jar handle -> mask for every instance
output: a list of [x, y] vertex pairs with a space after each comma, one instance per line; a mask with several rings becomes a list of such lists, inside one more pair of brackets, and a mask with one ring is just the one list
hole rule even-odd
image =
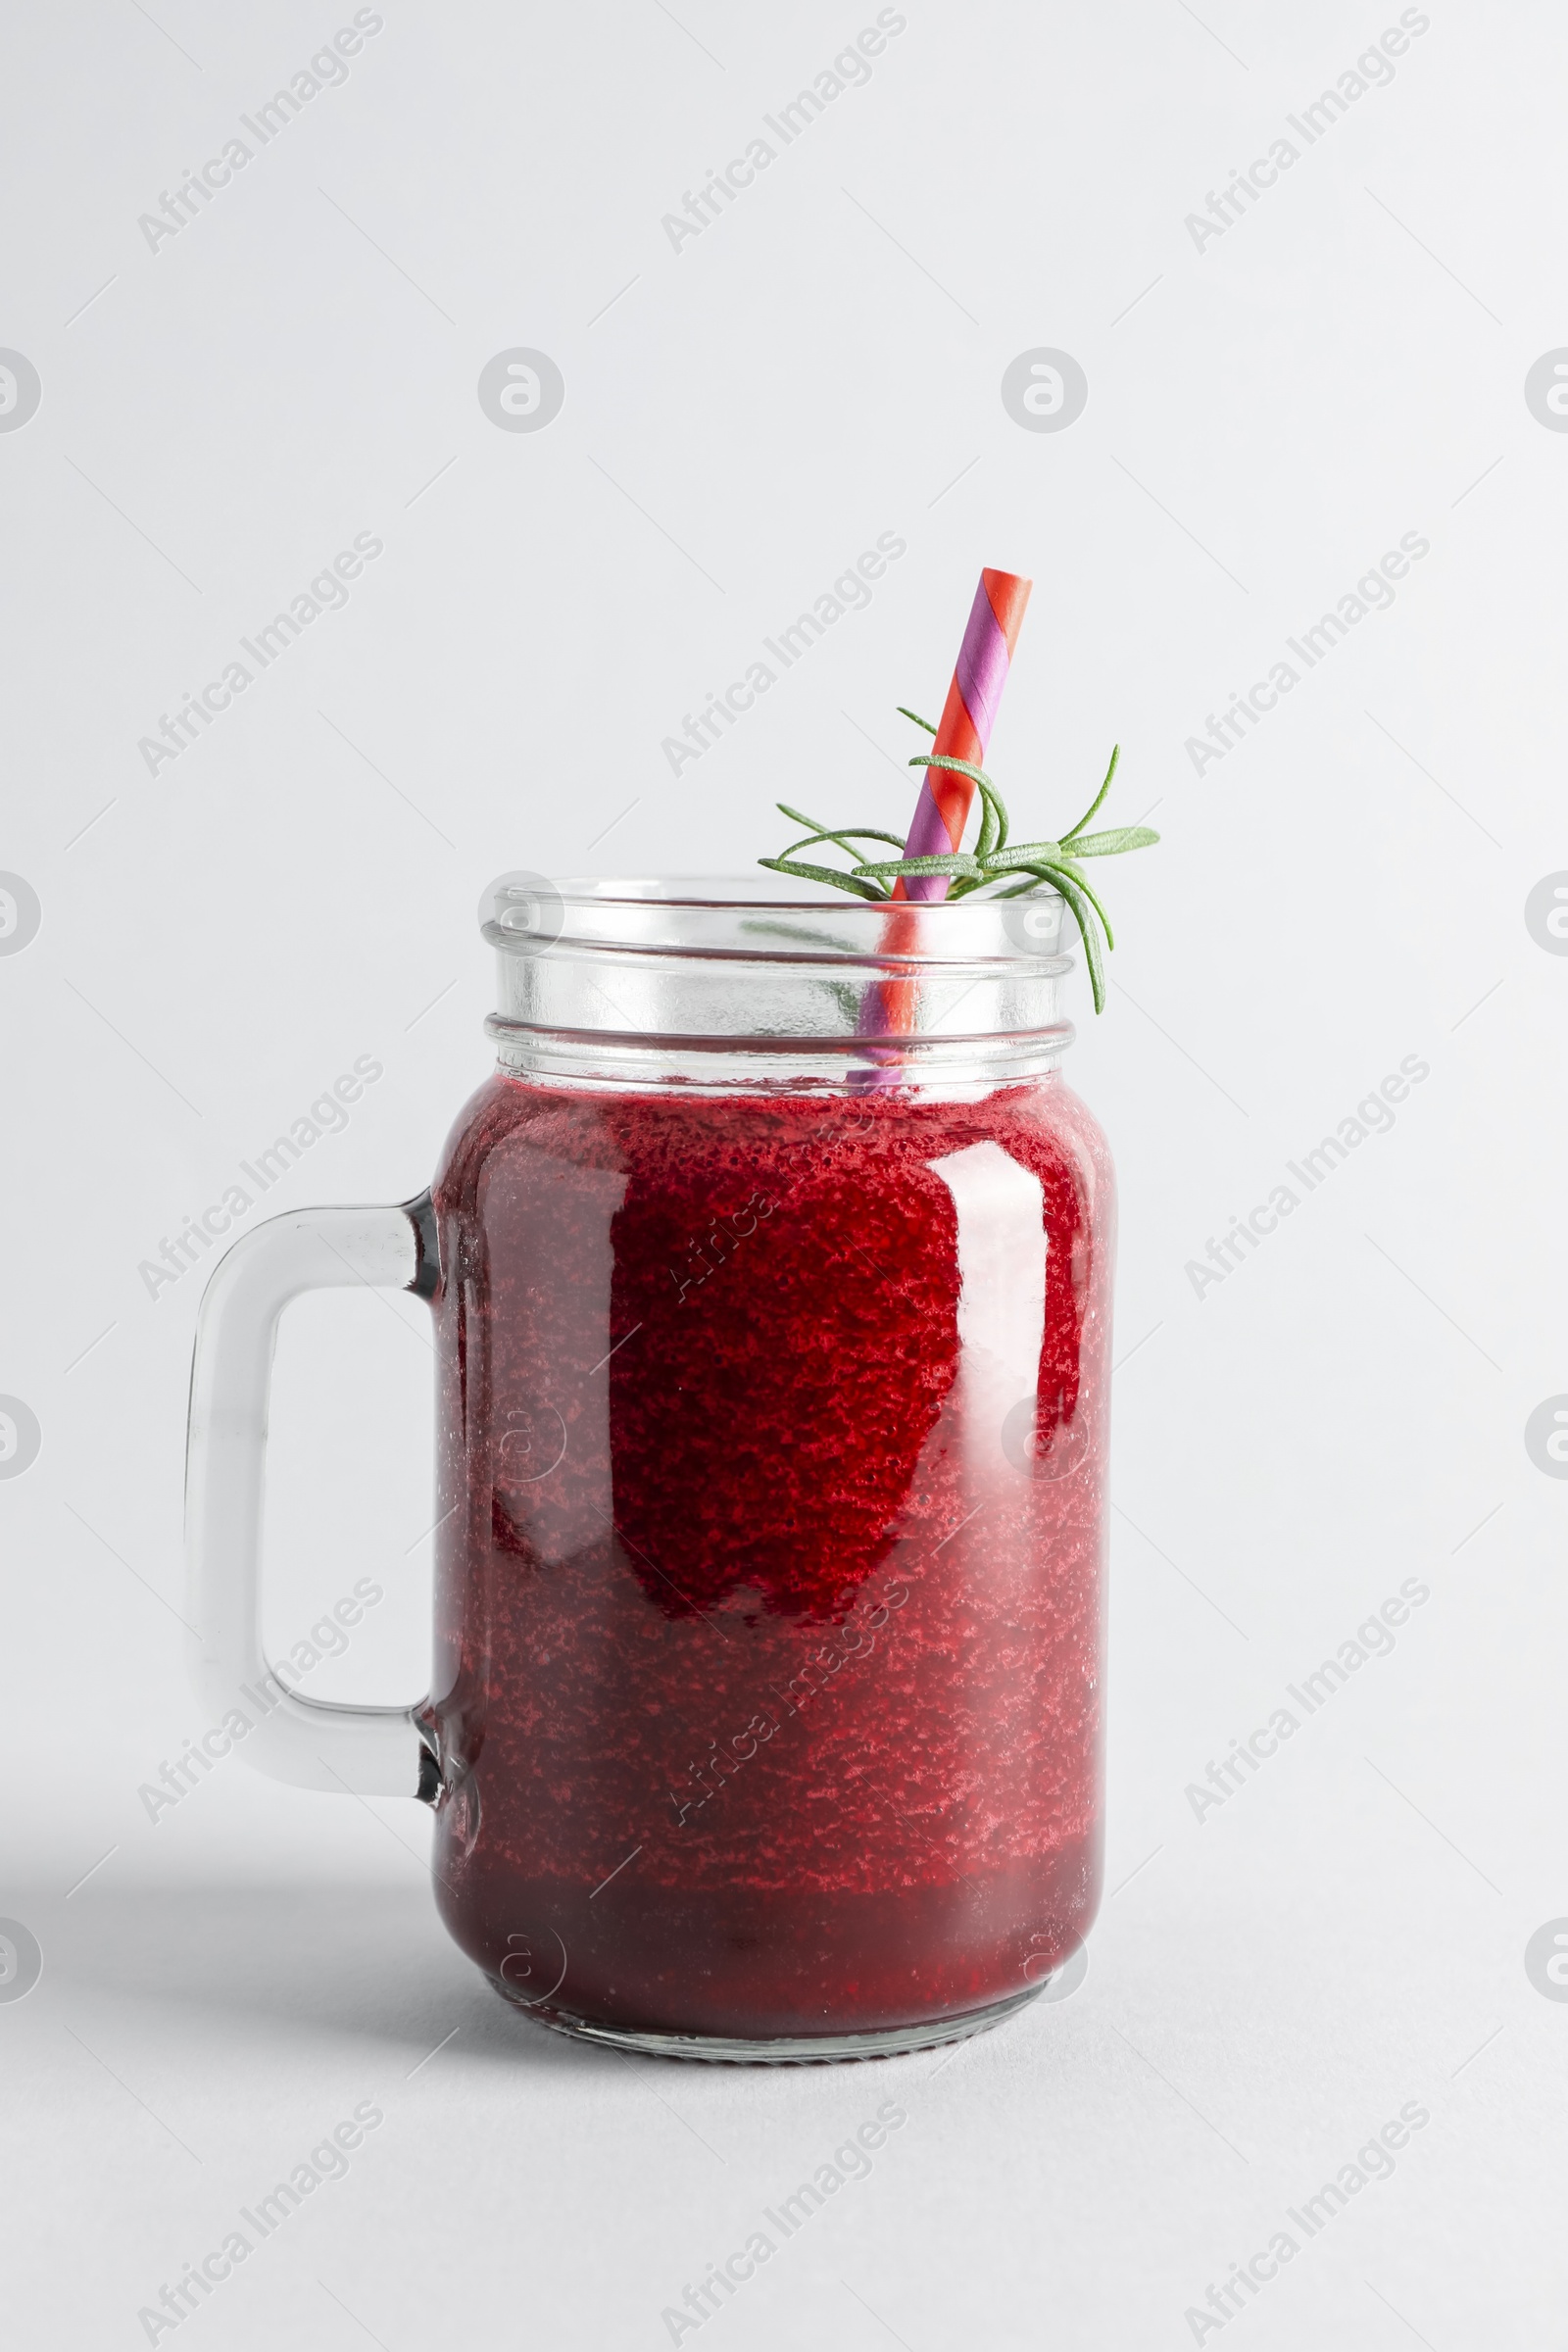
[[439, 1760], [419, 1706], [367, 1706], [306, 1697], [280, 1682], [262, 1645], [259, 1573], [270, 1384], [278, 1318], [287, 1301], [310, 1290], [363, 1284], [433, 1297], [440, 1267], [429, 1193], [402, 1205], [312, 1208], [269, 1219], [240, 1240], [217, 1265], [200, 1304], [193, 1361], [187, 1446], [186, 1545], [191, 1641], [187, 1652], [196, 1689], [216, 1716], [237, 1708], [251, 1724], [237, 1750], [265, 1774], [292, 1785], [326, 1791], [436, 1798], [441, 1787]]

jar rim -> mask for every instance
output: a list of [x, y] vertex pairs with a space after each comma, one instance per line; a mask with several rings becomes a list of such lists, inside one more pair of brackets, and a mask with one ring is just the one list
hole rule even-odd
[[930, 966], [967, 969], [1049, 965], [1065, 971], [1062, 938], [1063, 902], [1058, 891], [1038, 883], [1007, 896], [968, 895], [940, 901], [872, 900], [768, 873], [563, 878], [517, 870], [498, 877], [482, 895], [478, 908], [482, 936], [505, 958], [577, 954], [698, 957], [719, 961], [867, 963], [892, 969]]
[[[498, 876], [481, 898], [481, 916], [488, 903], [505, 898], [521, 904], [530, 897], [554, 899], [564, 904], [610, 904], [710, 906], [788, 906], [805, 909], [825, 907], [873, 915], [903, 905], [938, 907], [956, 913], [966, 907], [998, 905], [998, 900], [973, 894], [957, 899], [913, 902], [861, 899], [859, 895], [762, 871], [746, 873], [551, 877], [519, 870]], [[1059, 899], [1059, 893], [1046, 885], [1039, 885], [1027, 895], [1044, 899]]]
[[[831, 906], [874, 914], [899, 902], [868, 900], [822, 885], [803, 884], [793, 877], [759, 873], [611, 877], [568, 877], [557, 880], [552, 887], [565, 901], [710, 906], [788, 905], [806, 907]], [[961, 899], [920, 902], [956, 910], [967, 904], [990, 902]], [[1058, 896], [1054, 890], [1041, 895]]]

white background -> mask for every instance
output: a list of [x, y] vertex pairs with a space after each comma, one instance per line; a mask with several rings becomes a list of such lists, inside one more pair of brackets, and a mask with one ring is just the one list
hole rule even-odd
[[[4, 865], [38, 893], [38, 937], [2, 960], [7, 1252], [0, 1386], [38, 1415], [42, 1452], [1, 1490], [7, 1828], [0, 1908], [39, 1937], [43, 1979], [0, 2017], [17, 2341], [139, 2344], [137, 2312], [363, 2099], [385, 2112], [361, 2153], [185, 2325], [192, 2345], [666, 2344], [661, 2311], [890, 2096], [909, 2123], [704, 2332], [734, 2347], [1190, 2344], [1185, 2314], [1410, 2100], [1431, 2123], [1226, 2328], [1267, 2347], [1541, 2345], [1561, 2323], [1567, 2014], [1526, 1977], [1526, 1940], [1565, 1912], [1562, 1487], [1527, 1456], [1525, 1419], [1568, 1383], [1562, 1335], [1561, 1040], [1568, 964], [1527, 932], [1526, 895], [1567, 862], [1557, 716], [1567, 441], [1526, 409], [1526, 369], [1568, 337], [1562, 291], [1564, 29], [1555, 11], [1431, 2], [1429, 29], [1242, 220], [1199, 250], [1184, 221], [1398, 19], [1396, 7], [933, 5], [704, 233], [673, 252], [660, 221], [874, 19], [873, 8], [608, 0], [574, 9], [386, 2], [383, 31], [181, 234], [150, 251], [137, 220], [351, 18], [323, 6], [63, 0], [8, 14], [0, 195], [13, 233], [1, 338], [40, 371], [39, 413], [0, 442], [7, 551]], [[418, 1808], [294, 1793], [229, 1763], [152, 1824], [137, 1792], [205, 1722], [183, 1677], [179, 1531], [184, 1395], [201, 1270], [150, 1297], [137, 1267], [361, 1054], [385, 1072], [267, 1205], [410, 1196], [485, 1066], [490, 975], [472, 909], [493, 871], [736, 870], [782, 840], [774, 797], [896, 827], [911, 803], [898, 701], [939, 705], [981, 564], [1037, 581], [991, 763], [1037, 832], [1070, 819], [1119, 738], [1118, 821], [1156, 809], [1162, 847], [1105, 871], [1121, 935], [1110, 1005], [1070, 1057], [1121, 1168], [1107, 1898], [1083, 1989], [952, 2054], [777, 2075], [638, 2064], [558, 2040], [504, 2010], [434, 1922]], [[283, 1644], [367, 1572], [387, 1595], [312, 1690], [386, 1699], [422, 1689], [428, 1641], [429, 1344], [414, 1302], [334, 1296], [292, 1309], [277, 1361], [269, 1620]], [[672, 778], [660, 742], [885, 530], [908, 553], [718, 747]], [[385, 554], [201, 739], [151, 776], [136, 745], [361, 531]], [[1431, 552], [1247, 740], [1199, 777], [1183, 745], [1408, 531]], [[1199, 1822], [1185, 1790], [1409, 1577], [1430, 1600], [1253, 1781]], [[1431, 1076], [1242, 1267], [1199, 1298], [1185, 1267], [1408, 1054]], [[547, 430], [500, 432], [475, 398], [483, 364], [512, 345], [550, 353], [567, 393]], [[1036, 345], [1076, 356], [1091, 397], [1068, 430], [1024, 432], [1001, 405], [1003, 368]]]

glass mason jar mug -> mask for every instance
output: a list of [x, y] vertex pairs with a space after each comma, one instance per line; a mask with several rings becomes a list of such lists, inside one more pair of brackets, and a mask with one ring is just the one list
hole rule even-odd
[[[1113, 1192], [1103, 1137], [1062, 1079], [1060, 901], [878, 906], [762, 881], [529, 883], [489, 893], [483, 933], [499, 954], [498, 1067], [458, 1117], [430, 1194], [398, 1207], [308, 1209], [259, 1226], [224, 1257], [204, 1298], [193, 1372], [188, 1508], [197, 1682], [214, 1707], [264, 1682], [274, 1701], [240, 1751], [268, 1773], [307, 1788], [419, 1796], [435, 1808], [434, 1884], [448, 1929], [502, 1992], [552, 2026], [635, 2048], [721, 2058], [816, 2058], [907, 2049], [993, 2024], [1077, 1956], [1098, 1900], [1102, 1844], [1102, 1511], [1106, 1458]], [[304, 1289], [364, 1282], [412, 1289], [430, 1302], [438, 1346], [436, 1640], [432, 1692], [413, 1707], [331, 1704], [266, 1682], [257, 1581], [269, 1362], [280, 1308]]]

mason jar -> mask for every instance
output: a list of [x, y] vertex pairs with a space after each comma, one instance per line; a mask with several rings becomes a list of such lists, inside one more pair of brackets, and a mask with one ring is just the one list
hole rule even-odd
[[628, 2048], [710, 2058], [798, 2060], [902, 2051], [993, 2025], [1077, 1958], [1099, 1899], [1102, 1805], [1103, 1534], [1114, 1204], [1104, 1138], [1064, 1081], [1060, 900], [875, 906], [775, 879], [545, 882], [511, 876], [486, 895], [483, 929], [498, 964], [495, 1070], [458, 1115], [429, 1195], [395, 1208], [308, 1210], [257, 1228], [219, 1266], [204, 1301], [193, 1381], [189, 1517], [198, 1679], [214, 1706], [271, 1672], [261, 1646], [256, 1572], [268, 1362], [281, 1304], [317, 1284], [400, 1283], [429, 1299], [438, 1349], [436, 1625], [431, 1693], [410, 1707], [350, 1708], [281, 1689], [240, 1752], [279, 1777], [317, 1788], [418, 1795], [433, 1807], [435, 1898], [451, 1934], [506, 1997], [547, 2025]]

